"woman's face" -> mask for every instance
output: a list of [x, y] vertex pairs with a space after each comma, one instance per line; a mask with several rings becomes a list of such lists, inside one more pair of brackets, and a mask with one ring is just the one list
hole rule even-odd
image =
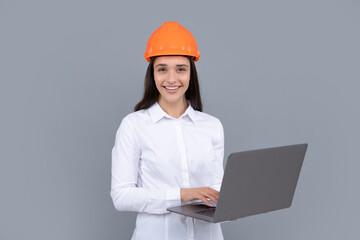
[[154, 77], [156, 86], [160, 94], [161, 101], [165, 101], [169, 103], [173, 103], [185, 100], [185, 93], [188, 88], [190, 79], [190, 61], [187, 57], [183, 56], [158, 56], [154, 61]]

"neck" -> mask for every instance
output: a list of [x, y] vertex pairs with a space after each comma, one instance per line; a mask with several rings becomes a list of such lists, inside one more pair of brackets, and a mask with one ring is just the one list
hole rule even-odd
[[185, 97], [182, 99], [178, 101], [174, 102], [168, 102], [164, 100], [160, 97], [158, 100], [158, 102], [161, 108], [169, 115], [175, 118], [179, 118], [186, 110], [188, 107], [187, 101], [186, 101]]

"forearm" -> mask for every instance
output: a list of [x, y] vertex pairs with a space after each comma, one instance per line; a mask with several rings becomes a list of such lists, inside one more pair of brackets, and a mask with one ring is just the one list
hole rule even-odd
[[167, 208], [173, 205], [181, 205], [180, 188], [156, 189], [148, 189], [136, 187], [115, 187], [111, 189], [111, 195], [115, 208], [119, 211], [132, 211], [153, 214], [161, 214], [168, 213]]

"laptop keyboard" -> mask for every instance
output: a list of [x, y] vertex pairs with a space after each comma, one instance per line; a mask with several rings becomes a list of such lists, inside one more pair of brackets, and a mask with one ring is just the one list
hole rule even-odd
[[211, 208], [213, 209], [202, 210], [195, 213], [197, 213], [203, 215], [209, 216], [210, 217], [214, 217], [215, 209], [217, 208]]

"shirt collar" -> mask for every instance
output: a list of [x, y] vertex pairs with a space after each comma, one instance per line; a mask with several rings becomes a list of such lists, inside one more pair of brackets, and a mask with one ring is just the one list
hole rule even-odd
[[[171, 118], [175, 119], [175, 118], [167, 114], [160, 106], [157, 101], [148, 109], [148, 111], [149, 113], [153, 123], [155, 123], [164, 117]], [[196, 113], [191, 104], [189, 100], [185, 100], [188, 102], [188, 107], [184, 113], [179, 117], [179, 119], [186, 115], [188, 115], [191, 120], [192, 120], [195, 124], [197, 119], [196, 117]]]

